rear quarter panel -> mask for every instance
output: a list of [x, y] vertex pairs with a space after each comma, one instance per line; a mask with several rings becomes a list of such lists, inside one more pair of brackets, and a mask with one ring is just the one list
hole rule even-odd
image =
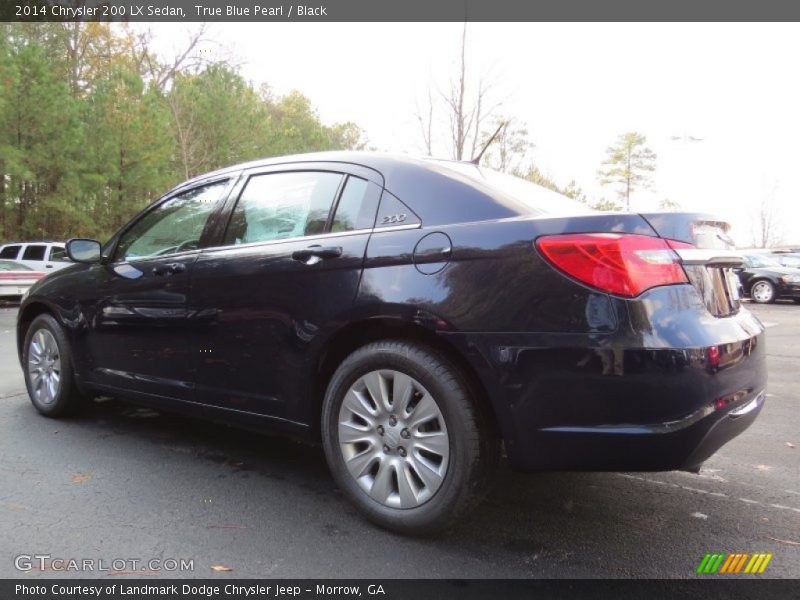
[[[556, 271], [540, 257], [534, 248], [534, 240], [541, 235], [595, 231], [612, 231], [654, 235], [653, 230], [639, 216], [607, 214], [566, 218], [523, 218], [386, 232], [376, 231], [369, 240], [360, 289], [356, 304], [364, 308], [372, 307], [379, 313], [392, 307], [410, 306], [433, 315], [441, 321], [437, 329], [453, 332], [572, 332], [614, 331], [616, 325], [608, 295], [596, 292], [571, 281]], [[451, 239], [452, 251], [449, 258], [415, 256], [414, 251], [419, 241], [433, 232], [442, 232]]]

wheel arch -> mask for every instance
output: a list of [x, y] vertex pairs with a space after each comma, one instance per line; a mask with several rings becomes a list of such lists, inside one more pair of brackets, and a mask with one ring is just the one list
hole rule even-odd
[[499, 436], [501, 430], [498, 418], [486, 389], [477, 372], [460, 351], [445, 339], [424, 326], [395, 318], [371, 318], [365, 320], [351, 323], [344, 327], [329, 338], [317, 356], [311, 393], [312, 401], [310, 419], [315, 434], [319, 436], [320, 420], [325, 392], [332, 376], [344, 359], [357, 349], [367, 344], [382, 340], [400, 340], [420, 343], [432, 348], [442, 354], [456, 368], [466, 381], [493, 433]]
[[21, 361], [23, 346], [27, 332], [35, 318], [42, 314], [48, 314], [54, 317], [61, 324], [57, 311], [45, 303], [40, 301], [31, 301], [22, 308], [20, 310], [17, 327], [17, 351]]

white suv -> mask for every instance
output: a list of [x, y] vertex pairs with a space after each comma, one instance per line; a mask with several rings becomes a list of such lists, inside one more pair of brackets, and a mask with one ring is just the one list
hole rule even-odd
[[58, 242], [17, 242], [0, 245], [0, 259], [14, 260], [41, 272], [51, 272], [69, 266], [73, 264], [66, 255], [65, 244]]

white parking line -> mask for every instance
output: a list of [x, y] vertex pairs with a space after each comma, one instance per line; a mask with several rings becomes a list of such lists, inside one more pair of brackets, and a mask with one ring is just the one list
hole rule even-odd
[[617, 473], [618, 476], [657, 485], [665, 485], [676, 488], [695, 493], [735, 500], [748, 504], [760, 506], [766, 508], [771, 508], [791, 511], [796, 513], [800, 513], [800, 508], [791, 507], [779, 504], [766, 503], [746, 498], [736, 498], [721, 492], [714, 492], [707, 490], [681, 485], [674, 483], [623, 473]]

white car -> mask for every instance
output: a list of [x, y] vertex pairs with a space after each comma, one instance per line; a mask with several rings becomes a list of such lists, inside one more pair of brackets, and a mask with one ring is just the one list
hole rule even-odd
[[61, 269], [73, 264], [66, 255], [65, 244], [58, 242], [17, 242], [0, 245], [0, 259], [15, 261], [35, 270], [47, 273]]
[[37, 271], [20, 263], [13, 261], [0, 259], [0, 298], [20, 297], [35, 283], [46, 275], [46, 273]]

